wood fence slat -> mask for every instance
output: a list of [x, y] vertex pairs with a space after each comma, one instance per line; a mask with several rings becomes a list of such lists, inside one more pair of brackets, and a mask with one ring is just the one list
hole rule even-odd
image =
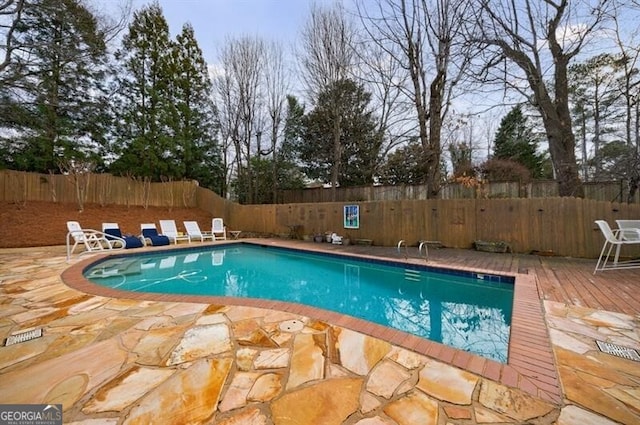
[[[598, 257], [604, 238], [594, 224], [595, 219], [604, 219], [614, 227], [616, 219], [640, 219], [640, 204], [615, 203], [589, 199], [566, 198], [434, 199], [408, 199], [403, 196], [423, 196], [425, 192], [418, 187], [403, 187], [400, 199], [384, 201], [359, 201], [357, 195], [394, 197], [398, 194], [387, 187], [369, 187], [366, 192], [346, 191], [348, 200], [340, 202], [298, 203], [271, 205], [239, 205], [223, 198], [191, 181], [154, 183], [104, 174], [89, 176], [86, 187], [84, 203], [198, 208], [210, 212], [213, 217], [222, 217], [229, 228], [266, 235], [288, 234], [290, 225], [299, 225], [304, 236], [332, 231], [342, 235], [348, 234], [353, 239], [372, 239], [376, 245], [395, 246], [401, 239], [414, 246], [421, 240], [434, 240], [453, 248], [470, 248], [475, 240], [508, 242], [515, 252], [547, 251], [556, 255], [574, 257], [593, 258]], [[4, 202], [52, 201], [70, 203], [76, 203], [76, 186], [70, 176], [41, 174], [2, 170], [0, 174], [0, 194]], [[360, 205], [360, 229], [343, 229], [343, 207], [350, 204]], [[640, 248], [624, 247], [624, 256], [640, 256]], [[322, 199], [330, 195], [329, 190], [322, 189], [313, 196]], [[541, 188], [529, 187], [529, 193], [544, 191], [551, 193], [549, 186]], [[513, 190], [508, 184], [499, 190]], [[612, 193], [612, 186], [602, 192]]]
[[[480, 188], [468, 187], [461, 183], [447, 183], [442, 186], [440, 194], [440, 199], [471, 199], [485, 197], [489, 199], [522, 198], [539, 198], [558, 197], [558, 183], [554, 181], [535, 181], [525, 184], [517, 182], [494, 182], [484, 183]], [[426, 185], [398, 185], [396, 186], [365, 186], [342, 188], [336, 188], [336, 202], [342, 202], [357, 201], [361, 202], [372, 201], [388, 201], [408, 199], [419, 200], [425, 200], [427, 191]], [[626, 202], [628, 189], [625, 181], [583, 183], [586, 199], [614, 202]], [[332, 189], [320, 187], [280, 191], [277, 197], [280, 203], [307, 203], [332, 202]], [[640, 203], [640, 192], [634, 195], [630, 203]]]

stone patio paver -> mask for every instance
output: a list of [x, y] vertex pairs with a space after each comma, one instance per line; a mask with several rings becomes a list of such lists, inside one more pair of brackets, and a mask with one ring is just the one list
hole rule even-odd
[[[290, 313], [252, 307], [119, 299], [83, 294], [64, 285], [59, 276], [68, 267], [61, 247], [9, 251], [0, 255], [0, 338], [30, 327], [43, 327], [44, 337], [8, 347], [0, 347], [0, 403], [63, 403], [65, 422], [88, 425], [148, 423], [161, 417], [162, 423], [243, 424], [352, 424], [369, 425], [515, 423], [578, 425], [619, 423], [640, 424], [640, 363], [603, 354], [595, 347], [595, 338], [640, 349], [640, 317], [544, 301], [544, 308], [562, 387], [563, 401], [559, 404], [540, 399], [515, 388], [341, 326]], [[306, 325], [299, 330], [282, 332], [279, 325], [294, 319]]]

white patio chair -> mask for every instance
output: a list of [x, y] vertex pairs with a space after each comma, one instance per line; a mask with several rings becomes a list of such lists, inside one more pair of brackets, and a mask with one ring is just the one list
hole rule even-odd
[[185, 240], [190, 243], [192, 238], [187, 234], [182, 234], [178, 232], [175, 220], [160, 220], [159, 223], [160, 223], [161, 233], [166, 236], [172, 241], [176, 244], [181, 240]]
[[[621, 247], [627, 245], [635, 245], [640, 246], [640, 239], [632, 240], [628, 240], [622, 237], [620, 229], [612, 230], [607, 222], [603, 220], [596, 220], [595, 222], [598, 226], [603, 234], [605, 239], [598, 261], [594, 270], [594, 274], [599, 271], [618, 269], [625, 269], [640, 268], [640, 260], [635, 260], [619, 261], [620, 251]], [[612, 262], [610, 261], [612, 252], [615, 246], [615, 251]]]
[[154, 223], [141, 223], [141, 238], [146, 246], [147, 244], [153, 246], [162, 246], [170, 244], [170, 239], [165, 235], [159, 234], [156, 227]]
[[[109, 240], [104, 232], [92, 229], [83, 229], [78, 221], [67, 221], [67, 225], [68, 231], [66, 239], [67, 255], [67, 262], [75, 250], [80, 245], [84, 246], [85, 251], [78, 253], [81, 255], [92, 252], [117, 249], [121, 249], [125, 247], [125, 242], [122, 238]], [[72, 246], [71, 240], [75, 241]]]
[[631, 220], [621, 219], [616, 221], [619, 229], [620, 235], [624, 240], [631, 241], [640, 241], [640, 220]]
[[106, 234], [107, 239], [111, 240], [113, 245], [114, 241], [119, 243], [121, 240], [126, 249], [143, 247], [145, 245], [141, 237], [123, 235], [117, 223], [108, 223], [104, 222], [106, 223], [102, 223], [102, 232]]
[[227, 239], [226, 232], [226, 226], [225, 226], [222, 218], [213, 218], [212, 221], [212, 230], [213, 240], [225, 240]]
[[197, 221], [185, 221], [183, 222], [187, 235], [193, 240], [199, 240], [203, 242], [207, 239], [213, 240], [214, 238], [213, 234], [203, 233], [200, 229]]

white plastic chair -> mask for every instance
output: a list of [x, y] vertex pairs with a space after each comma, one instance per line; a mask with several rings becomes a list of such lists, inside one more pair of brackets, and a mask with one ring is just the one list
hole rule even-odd
[[[124, 248], [125, 244], [125, 240], [109, 240], [104, 232], [92, 229], [83, 229], [77, 221], [68, 221], [67, 224], [68, 231], [66, 239], [67, 257], [67, 261], [68, 261], [78, 245], [84, 246], [85, 250], [78, 255], [81, 255], [92, 252]], [[75, 241], [71, 246], [71, 240]], [[115, 246], [117, 242], [119, 246]]]
[[[612, 230], [607, 222], [603, 220], [596, 220], [595, 222], [598, 226], [603, 234], [605, 239], [598, 261], [594, 270], [594, 274], [599, 271], [618, 269], [625, 269], [640, 268], [640, 260], [619, 261], [620, 250], [623, 245], [640, 245], [640, 238], [635, 240], [630, 240], [623, 238], [620, 229]], [[615, 251], [612, 262], [610, 261], [612, 252], [615, 246]]]
[[195, 240], [199, 239], [202, 243], [207, 239], [213, 240], [214, 238], [213, 234], [203, 233], [200, 229], [198, 223], [195, 221], [184, 221], [183, 223], [187, 234], [191, 240]]
[[145, 244], [141, 237], [123, 235], [117, 223], [112, 223], [102, 222], [102, 232], [106, 234], [107, 239], [109, 239], [112, 243], [113, 246], [115, 241], [115, 243], [121, 243], [125, 249], [143, 247]]
[[172, 241], [177, 244], [179, 240], [185, 240], [190, 243], [192, 238], [187, 234], [181, 234], [178, 232], [175, 220], [160, 220], [159, 223], [160, 223], [161, 233], [166, 236]]
[[156, 227], [154, 223], [141, 223], [141, 238], [146, 246], [147, 244], [153, 246], [162, 246], [170, 244], [170, 239], [165, 235], [159, 234]]
[[213, 240], [225, 240], [227, 239], [226, 232], [226, 226], [225, 226], [222, 218], [213, 218], [212, 221], [212, 230]]

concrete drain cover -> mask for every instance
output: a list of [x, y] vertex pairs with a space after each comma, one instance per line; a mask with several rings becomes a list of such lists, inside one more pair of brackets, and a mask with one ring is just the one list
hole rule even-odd
[[38, 328], [32, 330], [19, 333], [9, 336], [6, 340], [4, 345], [9, 346], [15, 344], [24, 342], [41, 337], [42, 335], [42, 328]]
[[298, 320], [289, 320], [281, 323], [279, 327], [281, 331], [288, 332], [297, 332], [302, 330], [304, 326], [303, 322], [302, 322]]
[[609, 343], [602, 341], [596, 340], [598, 347], [602, 352], [630, 360], [636, 361], [640, 361], [640, 356], [635, 349], [614, 344]]

